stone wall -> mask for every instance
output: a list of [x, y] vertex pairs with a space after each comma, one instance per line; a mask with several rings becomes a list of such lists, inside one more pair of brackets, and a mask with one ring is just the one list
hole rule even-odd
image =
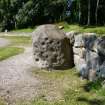
[[86, 34], [81, 34], [75, 35], [74, 40], [73, 48], [74, 56], [74, 63], [77, 70], [79, 71], [82, 78], [86, 78], [90, 80], [91, 81], [97, 80], [99, 78], [105, 78], [105, 36], [103, 37], [96, 37], [96, 34], [92, 33], [88, 34], [90, 33], [84, 33]]

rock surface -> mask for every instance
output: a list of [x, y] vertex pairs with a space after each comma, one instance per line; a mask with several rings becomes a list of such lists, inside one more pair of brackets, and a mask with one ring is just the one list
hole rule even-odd
[[32, 36], [33, 36], [33, 51], [35, 64], [36, 64], [38, 68], [42, 68], [55, 69], [64, 69], [70, 67], [74, 66], [73, 65], [73, 56], [72, 47], [69, 42], [69, 41], [66, 37], [63, 31], [59, 30], [59, 28], [54, 25], [41, 25], [43, 26], [39, 26], [35, 31]]
[[72, 44], [73, 46], [75, 39], [75, 35], [80, 34], [78, 32], [72, 31], [70, 32], [68, 32], [65, 34], [68, 39], [70, 40], [70, 44]]
[[95, 34], [91, 33], [93, 34], [86, 33], [84, 34], [80, 34], [76, 36], [75, 35], [75, 40], [73, 48], [74, 56], [74, 63], [76, 68], [80, 73], [80, 74], [83, 78], [87, 78], [91, 81], [97, 80], [99, 78], [105, 78], [105, 62], [104, 64], [105, 60], [105, 37], [103, 37], [97, 38]]

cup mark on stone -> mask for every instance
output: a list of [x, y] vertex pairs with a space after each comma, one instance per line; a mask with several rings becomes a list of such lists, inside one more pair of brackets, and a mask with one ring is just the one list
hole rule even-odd
[[45, 42], [41, 42], [41, 45], [45, 45]]
[[38, 62], [39, 60], [39, 58], [34, 59]]
[[48, 39], [48, 37], [46, 37], [45, 40], [46, 42]]

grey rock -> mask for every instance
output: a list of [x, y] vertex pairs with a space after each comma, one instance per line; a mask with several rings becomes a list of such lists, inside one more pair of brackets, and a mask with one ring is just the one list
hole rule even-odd
[[70, 40], [70, 44], [72, 44], [73, 45], [75, 41], [75, 35], [79, 34], [80, 33], [73, 31], [68, 32], [66, 33], [66, 37]]
[[85, 45], [84, 45], [86, 49], [93, 50], [95, 49], [93, 49], [95, 46], [94, 47], [95, 43], [95, 42], [97, 39], [96, 35], [92, 34], [88, 34], [90, 35], [85, 35], [83, 36], [83, 40]]
[[79, 55], [81, 57], [79, 58], [84, 58], [86, 54], [86, 49], [83, 47], [79, 48], [73, 47], [73, 52], [75, 55]]
[[100, 58], [98, 54], [95, 52], [93, 52], [89, 50], [87, 50], [86, 55], [86, 59], [85, 57], [87, 65], [87, 70], [89, 74], [86, 75], [88, 75], [88, 79], [91, 81], [97, 80], [97, 75], [96, 74], [99, 69], [100, 66], [99, 61], [100, 63]]
[[85, 68], [87, 64], [86, 63], [85, 59], [82, 58], [78, 55], [74, 55], [74, 63], [77, 70], [80, 71], [83, 69], [81, 68]]
[[95, 42], [97, 38], [96, 36], [92, 34], [91, 36], [91, 34], [89, 35], [85, 34], [87, 35], [83, 34], [78, 34], [80, 35], [75, 36], [75, 40], [74, 47], [85, 47], [87, 49], [93, 50], [93, 48], [95, 44]]
[[105, 80], [105, 62], [104, 60], [103, 64], [102, 64], [97, 72], [98, 79], [99, 78], [104, 78]]
[[83, 37], [83, 34], [80, 34], [76, 36], [75, 37], [74, 47], [78, 48], [86, 46], [85, 45]]
[[98, 38], [97, 41], [97, 49], [99, 54], [105, 56], [105, 36]]
[[80, 75], [84, 78], [86, 78], [90, 80], [90, 81], [94, 81], [100, 78], [105, 78], [105, 36], [97, 38], [96, 35], [97, 34], [91, 33], [83, 33], [85, 34], [80, 34], [76, 36], [75, 35], [75, 40], [73, 48], [74, 56], [74, 63], [77, 69], [80, 73]]
[[69, 39], [67, 39], [63, 31], [59, 30], [59, 28], [54, 25], [41, 25], [43, 26], [39, 26], [33, 33], [32, 37], [33, 41], [33, 51], [35, 63], [36, 63], [38, 68], [42, 68], [55, 69], [62, 69], [69, 68], [73, 66], [73, 54], [72, 47], [69, 42]]

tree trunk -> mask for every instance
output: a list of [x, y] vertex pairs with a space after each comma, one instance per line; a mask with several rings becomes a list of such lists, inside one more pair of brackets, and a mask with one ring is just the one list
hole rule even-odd
[[81, 5], [80, 0], [79, 1], [79, 24], [81, 20]]
[[97, 22], [98, 18], [98, 10], [99, 4], [99, 0], [97, 0], [96, 10], [95, 14], [96, 22], [96, 26], [97, 24], [98, 20]]
[[90, 0], [88, 0], [88, 20], [87, 25], [90, 25], [90, 6], [91, 8], [90, 4]]

